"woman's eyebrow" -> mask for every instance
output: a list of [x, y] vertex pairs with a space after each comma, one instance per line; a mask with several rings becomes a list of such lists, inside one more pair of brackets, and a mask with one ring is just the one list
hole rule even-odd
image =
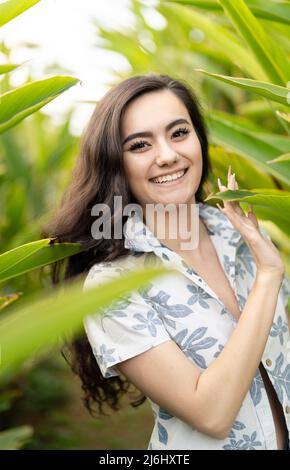
[[[152, 132], [138, 132], [130, 135], [122, 142], [122, 146], [123, 145], [129, 141], [138, 137], [150, 137], [152, 136]], [[171, 129], [173, 127], [178, 124], [186, 124], [190, 125], [190, 124], [186, 119], [182, 118], [181, 118], [173, 121], [166, 125], [165, 130], [167, 131]]]

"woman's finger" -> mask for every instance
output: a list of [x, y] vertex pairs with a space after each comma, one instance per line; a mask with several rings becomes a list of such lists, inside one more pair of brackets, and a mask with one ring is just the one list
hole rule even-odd
[[[253, 211], [253, 206], [251, 205], [247, 215], [240, 206], [239, 202], [231, 201], [223, 201], [223, 209], [218, 203], [217, 206], [221, 211], [225, 213], [232, 223], [237, 224], [244, 223], [244, 221], [247, 221], [247, 225], [250, 221], [250, 226], [257, 228], [259, 231], [259, 225], [256, 217]], [[228, 191], [226, 190], [230, 189], [234, 190], [238, 189], [238, 185], [235, 179], [235, 173], [231, 174], [231, 166], [229, 165], [227, 177], [228, 177], [228, 182], [227, 186], [223, 185], [218, 177], [218, 184], [220, 192]]]
[[[218, 177], [218, 184], [220, 192], [221, 192], [225, 191], [229, 189], [233, 190], [237, 189], [236, 186], [237, 184], [235, 180], [235, 172], [232, 176], [231, 171], [231, 165], [229, 165], [227, 177], [228, 179], [227, 186], [223, 185]], [[243, 211], [238, 202], [232, 201], [223, 201], [224, 207], [225, 209], [229, 210], [234, 211], [239, 214], [239, 215], [244, 216], [244, 215]], [[218, 207], [220, 208], [219, 204]]]
[[[244, 216], [244, 212], [243, 210], [240, 206], [239, 202], [233, 202], [234, 206], [236, 210], [240, 215]], [[237, 183], [235, 178], [235, 174], [234, 172], [232, 179], [233, 177], [233, 182], [234, 190], [237, 190], [238, 188], [238, 183]]]
[[259, 230], [259, 226], [258, 221], [255, 214], [254, 214], [253, 210], [253, 206], [251, 203], [250, 206], [248, 210], [248, 217], [255, 225]]
[[228, 180], [228, 182], [231, 174], [231, 164], [230, 166], [229, 164], [227, 178]]
[[235, 189], [239, 189], [238, 184], [235, 178]]

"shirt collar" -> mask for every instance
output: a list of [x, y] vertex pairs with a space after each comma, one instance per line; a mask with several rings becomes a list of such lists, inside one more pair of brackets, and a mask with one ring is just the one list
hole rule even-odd
[[[126, 221], [124, 230], [125, 244], [124, 243], [125, 248], [135, 251], [149, 252], [154, 251], [159, 248], [168, 248], [159, 241], [153, 234], [148, 227], [143, 221], [138, 212], [136, 211], [134, 215], [130, 215]], [[228, 241], [229, 245], [236, 247], [241, 237], [240, 233], [235, 229], [229, 220], [219, 209], [202, 202], [198, 202], [199, 210], [199, 216], [203, 221], [208, 231], [209, 236], [214, 237], [220, 237]]]
[[[177, 269], [200, 288], [204, 290], [211, 296], [215, 298], [223, 305], [221, 300], [217, 295], [201, 277], [184, 260], [181, 256], [160, 242], [153, 234], [143, 221], [139, 213], [136, 210], [134, 216], [130, 215], [125, 223], [124, 232], [125, 241], [124, 246], [134, 252], [154, 252], [162, 261], [168, 267]], [[206, 226], [208, 233], [215, 248], [221, 265], [232, 288], [237, 296], [236, 279], [236, 255], [238, 244], [242, 239], [241, 235], [234, 227], [224, 213], [217, 208], [202, 202], [198, 202], [199, 210], [199, 216]]]

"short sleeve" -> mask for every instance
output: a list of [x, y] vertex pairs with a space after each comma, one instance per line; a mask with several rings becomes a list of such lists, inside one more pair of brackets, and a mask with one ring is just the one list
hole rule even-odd
[[[144, 352], [166, 341], [171, 339], [157, 311], [150, 305], [146, 302], [139, 291], [134, 291], [122, 299], [113, 301], [110, 305], [102, 309], [98, 309], [95, 315], [91, 315], [85, 318], [84, 323], [85, 330], [94, 355], [104, 378], [107, 378], [120, 375], [118, 369], [114, 366], [121, 362]], [[116, 269], [109, 266], [103, 267], [99, 265], [91, 270], [85, 282], [84, 289], [95, 286], [116, 277]]]

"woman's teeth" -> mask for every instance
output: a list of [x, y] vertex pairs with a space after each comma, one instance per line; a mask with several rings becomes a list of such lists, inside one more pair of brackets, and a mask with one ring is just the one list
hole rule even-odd
[[154, 177], [151, 181], [155, 183], [165, 183], [169, 182], [174, 181], [180, 178], [184, 175], [186, 170], [182, 170], [172, 175], [166, 175], [161, 177], [155, 178]]

